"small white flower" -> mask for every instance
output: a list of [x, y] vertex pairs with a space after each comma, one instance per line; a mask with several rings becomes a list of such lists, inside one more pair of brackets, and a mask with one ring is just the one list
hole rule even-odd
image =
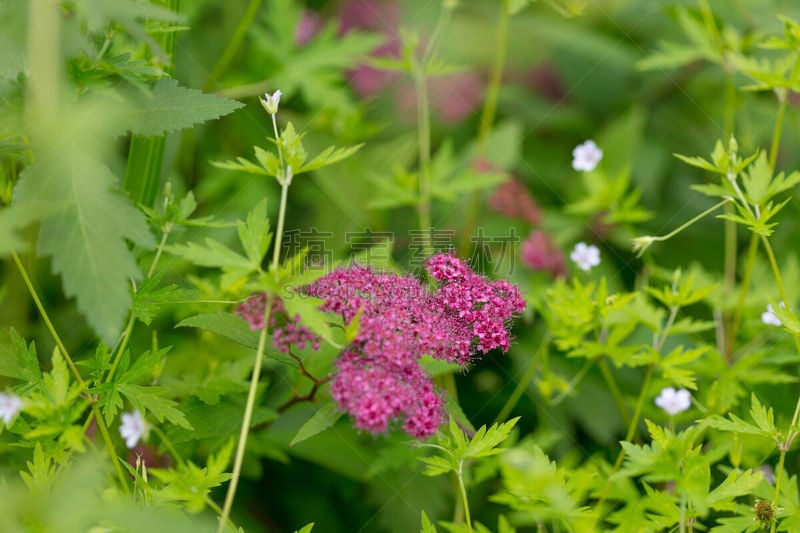
[[673, 416], [688, 409], [691, 405], [691, 396], [688, 390], [684, 389], [677, 390], [672, 387], [667, 387], [662, 390], [660, 394], [655, 400], [655, 404], [665, 410], [669, 415]]
[[135, 447], [139, 440], [147, 434], [148, 430], [147, 424], [141, 414], [137, 409], [130, 413], [123, 413], [121, 416], [121, 424], [119, 428], [120, 434], [125, 440], [126, 445], [129, 449]]
[[277, 114], [280, 98], [282, 94], [280, 90], [276, 90], [272, 95], [265, 93], [263, 98], [258, 99], [268, 114], [273, 115]]
[[6, 425], [10, 425], [11, 420], [20, 412], [23, 406], [22, 400], [17, 396], [13, 394], [0, 393], [0, 417]]
[[582, 270], [587, 271], [600, 264], [600, 250], [595, 246], [580, 242], [574, 248], [570, 255], [571, 260], [577, 264]]
[[597, 165], [601, 160], [603, 156], [603, 152], [596, 144], [593, 140], [588, 140], [581, 144], [575, 147], [572, 152], [573, 156], [572, 166], [577, 171], [586, 171], [586, 172], [594, 170]]
[[[780, 326], [783, 324], [778, 317], [777, 317], [771, 304], [767, 304], [766, 311], [761, 314], [761, 319], [764, 324], [776, 326]], [[780, 307], [782, 308], [786, 307], [784, 302], [780, 302]]]

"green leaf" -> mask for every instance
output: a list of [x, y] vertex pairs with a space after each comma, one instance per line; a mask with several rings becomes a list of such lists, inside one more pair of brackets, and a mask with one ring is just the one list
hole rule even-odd
[[244, 346], [254, 349], [258, 347], [259, 332], [251, 329], [246, 321], [239, 316], [228, 313], [220, 312], [201, 314], [184, 319], [174, 327], [193, 327], [202, 329], [225, 337]]
[[18, 233], [19, 230], [33, 222], [37, 217], [37, 213], [29, 211], [2, 209], [0, 212], [0, 257], [4, 257], [15, 251], [21, 251], [26, 247], [26, 243]]
[[420, 533], [438, 533], [435, 527], [428, 517], [424, 510], [421, 513], [421, 528]]
[[487, 429], [486, 426], [481, 426], [470, 441], [463, 455], [466, 458], [479, 458], [497, 454], [504, 451], [496, 447], [508, 438], [512, 429], [521, 417], [517, 417], [501, 424], [496, 423]]
[[35, 386], [42, 382], [42, 375], [36, 351], [35, 345], [32, 341], [28, 346], [23, 338], [18, 334], [14, 328], [10, 328], [10, 335], [11, 345], [0, 345], [0, 376], [8, 377], [26, 382], [26, 389]]
[[132, 315], [142, 321], [145, 325], [149, 325], [157, 315], [161, 307], [173, 303], [178, 303], [199, 298], [199, 292], [181, 288], [174, 284], [156, 288], [161, 279], [161, 276], [153, 276], [145, 281], [136, 291], [133, 295], [132, 308]]
[[249, 259], [232, 250], [214, 239], [206, 238], [205, 247], [190, 241], [187, 245], [173, 245], [165, 247], [165, 250], [189, 262], [198, 266], [226, 269], [232, 269], [246, 271], [256, 270], [258, 265]]
[[328, 322], [330, 318], [328, 314], [318, 309], [322, 302], [320, 299], [299, 295], [291, 292], [287, 292], [281, 296], [288, 316], [292, 317], [299, 314], [301, 317], [303, 325], [308, 328], [314, 333], [335, 347], [340, 347], [338, 343], [334, 340], [332, 331]]
[[167, 391], [165, 387], [143, 386], [126, 383], [121, 383], [116, 386], [120, 393], [126, 397], [134, 407], [143, 413], [146, 411], [150, 412], [160, 424], [165, 419], [177, 426], [191, 431], [192, 427], [183, 413], [176, 408], [177, 404], [175, 401], [165, 398], [160, 395]]
[[300, 170], [295, 170], [295, 174], [312, 171], [338, 162], [352, 155], [364, 145], [360, 144], [355, 146], [340, 148], [336, 148], [332, 146], [328, 147], [310, 161], [298, 169]]
[[775, 426], [772, 406], [768, 409], [763, 405], [759, 401], [755, 394], [751, 394], [751, 408], [750, 413], [755, 423], [763, 432], [771, 434], [777, 434], [778, 432], [777, 427]]
[[212, 161], [211, 164], [218, 168], [237, 171], [240, 171], [254, 174], [272, 176], [277, 175], [269, 172], [263, 168], [242, 157], [237, 157], [237, 161]]
[[507, 11], [509, 15], [514, 15], [522, 11], [526, 7], [534, 2], [536, 0], [510, 0], [507, 5]]
[[141, 279], [141, 274], [126, 241], [131, 241], [145, 248], [152, 248], [155, 243], [141, 212], [134, 208], [125, 197], [111, 190], [111, 186], [116, 180], [107, 167], [92, 157], [78, 152], [68, 152], [67, 159], [58, 151], [43, 153], [41, 159], [23, 171], [15, 192], [17, 201], [14, 208], [40, 210], [47, 213], [41, 225], [38, 248], [40, 253], [52, 257], [53, 272], [61, 274], [65, 295], [76, 298], [78, 307], [94, 330], [107, 344], [114, 345], [131, 305], [129, 286], [131, 279]]
[[314, 522], [311, 522], [299, 530], [297, 530], [293, 533], [311, 533], [313, 528], [315, 524]]
[[324, 405], [302, 425], [288, 446], [292, 446], [307, 439], [316, 435], [332, 426], [342, 416], [342, 412], [334, 401], [330, 401]]
[[253, 210], [248, 214], [246, 223], [239, 221], [237, 225], [240, 241], [246, 253], [251, 265], [260, 265], [263, 258], [269, 246], [271, 240], [269, 220], [267, 216], [267, 203], [266, 198], [259, 202]]
[[177, 80], [161, 79], [155, 83], [151, 94], [144, 94], [136, 89], [125, 93], [125, 105], [119, 106], [114, 116], [120, 129], [144, 136], [158, 136], [168, 132], [182, 129], [226, 115], [243, 106], [240, 102], [209, 94], [205, 94], [198, 90], [178, 86]]
[[147, 376], [151, 377], [159, 372], [160, 368], [163, 364], [170, 347], [166, 347], [159, 350], [151, 351], [147, 351], [140, 355], [131, 366], [124, 371], [115, 381], [119, 383], [131, 383], [140, 378]]
[[763, 474], [759, 471], [748, 470], [744, 472], [733, 470], [723, 482], [708, 494], [707, 502], [709, 506], [717, 510], [733, 510], [735, 505], [733, 499], [742, 496], [751, 494], [756, 487], [764, 480]]
[[501, 514], [498, 518], [498, 533], [516, 533], [516, 529], [513, 527], [505, 516]]

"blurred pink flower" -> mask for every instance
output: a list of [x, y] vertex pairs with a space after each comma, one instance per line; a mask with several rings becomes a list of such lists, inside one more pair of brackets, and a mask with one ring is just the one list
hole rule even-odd
[[566, 262], [564, 254], [561, 250], [554, 242], [549, 235], [542, 231], [538, 230], [531, 232], [530, 236], [521, 244], [520, 256], [523, 264], [532, 269], [535, 270], [548, 272], [553, 278], [566, 275]]
[[552, 102], [560, 102], [566, 98], [567, 94], [558, 72], [554, 66], [547, 64], [543, 64], [534, 68], [529, 74], [527, 80], [528, 86], [535, 92], [540, 94]]
[[[383, 34], [385, 38], [384, 42], [370, 54], [374, 57], [399, 57], [401, 52], [401, 45], [399, 35], [400, 13], [400, 6], [397, 2], [377, 0], [349, 0], [344, 5], [339, 15], [340, 23], [339, 34], [343, 35], [354, 30], [361, 30]], [[370, 98], [375, 96], [387, 85], [399, 77], [399, 73], [375, 69], [367, 65], [361, 65], [349, 72], [349, 79], [355, 91], [363, 98]]]
[[517, 178], [512, 179], [499, 185], [489, 199], [489, 205], [492, 210], [509, 218], [513, 218], [523, 220], [535, 227], [541, 222], [542, 214], [540, 209], [534, 198], [530, 193], [522, 181]]
[[304, 9], [295, 31], [295, 41], [296, 45], [301, 46], [305, 45], [314, 38], [323, 26], [323, 21], [318, 12], [308, 9]]
[[461, 122], [476, 110], [483, 100], [485, 88], [485, 82], [482, 76], [474, 72], [467, 71], [444, 76], [433, 77], [428, 81], [432, 111], [444, 124], [453, 124]]
[[[482, 101], [485, 88], [485, 83], [482, 77], [474, 72], [462, 72], [444, 76], [436, 76], [429, 78], [427, 82], [430, 108], [433, 114], [442, 122], [449, 125], [461, 122], [477, 109]], [[405, 117], [408, 122], [416, 121], [417, 103], [417, 98], [414, 85], [410, 83], [405, 83], [397, 87], [395, 94], [395, 103], [398, 114], [401, 118]]]

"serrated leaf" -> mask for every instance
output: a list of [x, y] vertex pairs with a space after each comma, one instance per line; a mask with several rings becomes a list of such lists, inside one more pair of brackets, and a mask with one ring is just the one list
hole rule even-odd
[[421, 526], [420, 533], [438, 533], [435, 527], [428, 517], [424, 510], [421, 513]]
[[734, 469], [723, 482], [708, 494], [707, 502], [709, 506], [717, 510], [728, 509], [732, 509], [733, 499], [737, 497], [751, 494], [756, 487], [763, 481], [764, 477], [760, 471], [756, 471], [748, 470], [744, 472], [739, 472]]
[[362, 148], [363, 144], [359, 144], [351, 147], [336, 148], [333, 146], [328, 147], [310, 161], [302, 166], [299, 170], [295, 171], [295, 175], [301, 172], [307, 172], [328, 166], [338, 162], [352, 155]]
[[690, 165], [707, 171], [716, 173], [720, 173], [720, 169], [715, 165], [700, 157], [694, 157], [686, 156], [679, 154], [675, 153], [674, 156], [684, 162]]
[[496, 448], [498, 445], [508, 438], [512, 429], [521, 417], [517, 417], [501, 424], [494, 424], [487, 429], [485, 425], [479, 428], [475, 435], [470, 441], [463, 455], [466, 458], [479, 458], [497, 454], [504, 450]]
[[268, 175], [277, 176], [280, 170], [280, 161], [273, 153], [265, 151], [264, 149], [258, 146], [254, 146], [254, 151], [257, 159]]
[[45, 153], [38, 162], [24, 170], [15, 192], [16, 200], [15, 208], [41, 210], [47, 212], [40, 229], [38, 250], [40, 254], [52, 257], [53, 272], [61, 275], [65, 294], [76, 298], [78, 308], [98, 335], [110, 346], [115, 343], [131, 305], [131, 296], [128, 288], [131, 279], [141, 279], [141, 273], [126, 241], [131, 241], [145, 248], [152, 248], [155, 243], [141, 212], [134, 208], [126, 198], [110, 189], [116, 179], [107, 167], [76, 147], [65, 159], [61, 152]]
[[261, 175], [273, 175], [263, 168], [242, 157], [238, 157], [236, 161], [212, 161], [211, 164], [217, 168], [238, 171]]
[[711, 427], [719, 430], [747, 434], [766, 436], [771, 436], [760, 428], [743, 420], [734, 414], [729, 414], [727, 419], [715, 414], [711, 418], [704, 419], [704, 422]]
[[24, 339], [18, 334], [14, 328], [10, 328], [10, 345], [0, 345], [0, 376], [8, 377], [22, 381], [26, 383], [28, 387], [38, 385], [42, 380], [42, 375], [35, 346], [33, 342], [27, 345]]
[[246, 253], [251, 265], [260, 265], [263, 258], [269, 246], [271, 240], [271, 236], [269, 232], [270, 226], [269, 220], [267, 216], [267, 201], [263, 198], [248, 215], [246, 223], [239, 221], [237, 225], [240, 241]]
[[226, 269], [236, 269], [244, 271], [254, 270], [257, 266], [255, 268], [252, 261], [227, 247], [214, 239], [206, 238], [205, 247], [190, 241], [188, 244], [172, 245], [164, 248], [169, 252], [189, 262], [198, 266]]
[[776, 434], [778, 431], [775, 425], [774, 420], [773, 410], [771, 407], [767, 409], [767, 407], [761, 404], [755, 394], [751, 394], [751, 406], [750, 413], [757, 426], [764, 432], [768, 434]]
[[114, 116], [119, 127], [138, 135], [147, 136], [158, 136], [168, 132], [182, 129], [226, 115], [243, 106], [240, 102], [226, 98], [179, 86], [175, 79], [159, 79], [155, 84], [150, 94], [144, 94], [140, 91], [130, 91], [125, 96], [125, 105], [119, 106]]
[[501, 514], [498, 518], [498, 533], [516, 533], [516, 529], [513, 527], [505, 516]]
[[175, 401], [162, 397], [161, 394], [168, 390], [162, 387], [143, 386], [126, 383], [121, 383], [117, 385], [117, 390], [129, 400], [134, 407], [143, 413], [146, 411], [151, 413], [156, 419], [160, 423], [166, 420], [179, 427], [189, 430], [193, 429], [183, 413], [176, 408], [177, 404]]
[[767, 195], [772, 177], [772, 168], [767, 160], [767, 156], [765, 152], [761, 152], [759, 156], [744, 174], [742, 180], [745, 189], [749, 200], [755, 204], [760, 204], [764, 201], [769, 199]]
[[440, 456], [424, 457], [420, 459], [426, 466], [424, 471], [425, 475], [434, 476], [445, 474], [456, 469], [455, 465], [453, 465], [450, 459]]
[[19, 252], [26, 248], [27, 244], [23, 238], [19, 235], [19, 230], [28, 225], [38, 218], [38, 213], [28, 210], [20, 210], [2, 209], [0, 212], [0, 257], [8, 256], [12, 252]]
[[174, 327], [193, 327], [202, 329], [225, 337], [244, 346], [255, 349], [258, 347], [259, 332], [251, 329], [246, 321], [240, 317], [229, 313], [219, 312], [214, 313], [200, 314], [184, 319]]
[[288, 446], [292, 446], [309, 438], [331, 427], [342, 416], [342, 412], [334, 401], [330, 401], [317, 410], [300, 428]]
[[289, 293], [283, 295], [282, 300], [286, 309], [287, 316], [292, 317], [296, 315], [300, 315], [304, 326], [333, 346], [340, 347], [333, 337], [333, 333], [329, 324], [329, 316], [318, 308], [322, 302], [320, 299]]
[[119, 374], [119, 378], [115, 380], [119, 383], [130, 383], [142, 377], [156, 373], [166, 357], [171, 347], [168, 347], [153, 351], [148, 350], [139, 356], [128, 369]]
[[191, 299], [197, 299], [199, 295], [197, 291], [181, 288], [173, 284], [158, 288], [157, 287], [161, 277], [151, 277], [146, 280], [137, 290], [133, 295], [132, 307], [131, 311], [134, 317], [142, 321], [145, 325], [149, 325], [156, 316], [160, 308], [165, 305], [182, 302]]

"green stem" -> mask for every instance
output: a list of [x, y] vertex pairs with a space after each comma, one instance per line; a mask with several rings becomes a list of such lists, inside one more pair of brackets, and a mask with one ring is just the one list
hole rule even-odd
[[[229, 520], [232, 507], [241, 473], [252, 417], [254, 410], [257, 390], [264, 358], [264, 352], [270, 315], [275, 294], [268, 293], [264, 314], [264, 326], [260, 335], [243, 420], [236, 451], [233, 470], [219, 522], [218, 533], [222, 532]], [[280, 263], [280, 251], [285, 217], [287, 205], [288, 191], [291, 181], [288, 169], [284, 168], [284, 178], [279, 180], [282, 188], [277, 227], [275, 236], [274, 251], [270, 271], [276, 273]], [[281, 163], [283, 162], [280, 141], [274, 113], [272, 119], [276, 142]]]
[[468, 500], [462, 472], [463, 466], [463, 459], [459, 463], [459, 468], [456, 474], [458, 481], [460, 492], [464, 510], [465, 517], [465, 521], [467, 528], [467, 533], [472, 533], [471, 518]]
[[565, 390], [551, 401], [549, 406], [553, 407], [558, 405], [572, 393], [588, 372], [594, 363], [594, 359], [587, 359], [582, 367], [568, 384]]
[[673, 237], [726, 204], [730, 203], [733, 199], [727, 198], [723, 199], [723, 200], [694, 217], [674, 230], [662, 236], [648, 237], [652, 242], [665, 241]]
[[686, 506], [687, 504], [686, 497], [683, 493], [680, 497], [680, 504], [679, 527], [679, 533], [686, 533]]
[[156, 254], [146, 275], [146, 279], [149, 279], [154, 274], [156, 266], [162, 254], [166, 244], [169, 234], [171, 230], [171, 226], [164, 229], [160, 243], [157, 247]]
[[153, 426], [152, 429], [154, 433], [158, 436], [161, 442], [170, 454], [175, 460], [179, 466], [184, 466], [185, 462], [182, 457], [174, 446], [171, 441], [161, 429], [157, 426]]
[[757, 255], [758, 245], [758, 238], [756, 234], [752, 234], [750, 244], [748, 248], [747, 261], [741, 283], [739, 296], [733, 320], [728, 331], [728, 337], [725, 348], [726, 359], [730, 362], [733, 354], [741, 319], [743, 315], [746, 298], [750, 283]]
[[262, 0], [251, 0], [233, 34], [228, 40], [226, 47], [214, 66], [203, 88], [206, 91], [213, 89], [221, 76], [227, 69], [231, 61], [239, 49], [260, 7]]
[[49, 131], [50, 124], [58, 124], [62, 65], [60, 45], [61, 14], [57, 4], [49, 0], [31, 0], [29, 7], [26, 54], [27, 75], [26, 119], [33, 128], [28, 129], [29, 133], [44, 132]]
[[507, 419], [523, 394], [534, 375], [537, 367], [536, 360], [541, 352], [547, 348], [552, 337], [549, 332], [542, 338], [539, 346], [535, 352], [529, 365], [523, 376], [517, 383], [516, 387], [503, 406], [498, 414], [495, 418], [494, 423], [502, 423]]
[[[478, 137], [476, 157], [481, 157], [485, 156], [496, 113], [500, 87], [502, 83], [502, 75], [504, 71], [507, 53], [509, 18], [510, 20], [509, 0], [501, 0], [500, 15], [497, 24], [495, 47], [495, 54], [493, 60], [491, 74], [481, 115]], [[481, 201], [481, 195], [479, 191], [473, 191], [470, 195], [468, 206], [460, 242], [459, 249], [463, 257], [469, 257], [470, 239], [478, 222]]]
[[113, 362], [103, 382], [108, 384], [112, 380], [124, 353], [127, 348], [129, 340], [135, 321], [135, 317], [132, 312], [127, 325], [120, 340], [119, 347], [117, 348]]
[[417, 96], [419, 167], [418, 171], [419, 179], [419, 201], [417, 206], [419, 226], [424, 235], [423, 254], [426, 258], [433, 253], [431, 238], [432, 225], [431, 220], [430, 160], [431, 156], [431, 145], [430, 114], [426, 80], [424, 70], [424, 64], [416, 68], [414, 80]]
[[787, 97], [782, 97], [778, 112], [769, 155], [769, 161], [770, 169], [774, 171], [775, 167], [781, 139], [784, 119], [787, 106]]
[[285, 183], [282, 184], [281, 195], [278, 219], [278, 223], [275, 236], [275, 243], [271, 270], [276, 271], [279, 265], [280, 251], [284, 226], [284, 222], [288, 196], [288, 191], [289, 185]]
[[[737, 263], [737, 225], [735, 221], [726, 219], [724, 223], [724, 289], [727, 296], [735, 290]], [[736, 89], [731, 68], [720, 37], [719, 38], [725, 65], [725, 83], [723, 117], [723, 130], [726, 141], [733, 137], [736, 112]], [[702, 0], [701, 7], [704, 12], [704, 18], [716, 29], [713, 17], [707, 2]], [[725, 214], [730, 216], [735, 213], [734, 205], [730, 204], [725, 206]], [[724, 317], [723, 325], [729, 322]], [[715, 34], [719, 37], [718, 30]]]
[[609, 390], [611, 393], [618, 408], [625, 424], [630, 424], [631, 419], [631, 415], [624, 397], [617, 383], [605, 357], [601, 357], [598, 361], [599, 367]]
[[[647, 369], [637, 402], [624, 440], [630, 442], [634, 437], [643, 408], [645, 401], [647, 397], [655, 366], [654, 364], [650, 364]], [[609, 475], [604, 485], [599, 499], [596, 508], [600, 510], [607, 497], [612, 477], [621, 467], [623, 463], [625, 455], [624, 449], [621, 449], [615, 461], [612, 471]], [[667, 321], [658, 338], [654, 340], [654, 348], [658, 353], [662, 350], [668, 335], [669, 331], [674, 323], [679, 307], [672, 307]]]
[[[135, 203], [139, 203], [148, 207], [152, 207], [156, 199], [161, 179], [166, 143], [166, 135], [151, 137], [133, 135], [130, 144], [123, 185], [124, 189]], [[174, 72], [175, 31], [162, 32], [158, 37], [158, 43], [166, 55], [167, 63], [163, 67], [166, 74], [170, 77]], [[172, 12], [177, 12], [179, 8], [179, 0], [160, 0], [160, 4]]]
[[789, 306], [790, 302], [788, 298], [779, 268], [775, 256], [768, 239], [766, 236], [761, 235], [761, 241], [767, 254], [773, 273], [777, 285], [780, 293], [781, 298], [785, 305]]
[[130, 493], [127, 480], [121, 466], [108, 430], [104, 420], [99, 414], [95, 399], [89, 392], [87, 384], [83, 379], [53, 325], [29, 277], [25, 268], [16, 252], [12, 252], [12, 257], [37, 308], [50, 334], [80, 387], [88, 399], [92, 413], [97, 421], [97, 425], [110, 455], [122, 488], [126, 493]]
[[490, 134], [492, 129], [497, 107], [497, 103], [505, 65], [507, 50], [509, 19], [510, 19], [509, 0], [501, 0], [500, 5], [500, 16], [497, 25], [495, 47], [495, 54], [492, 66], [491, 74], [482, 111], [478, 135], [478, 156], [485, 155]]
[[[775, 477], [775, 490], [772, 504], [777, 510], [780, 494], [783, 470], [787, 450], [785, 449], [781, 449]], [[775, 533], [776, 531], [778, 521], [777, 516], [773, 518], [770, 527], [770, 533]]]
[[431, 155], [431, 137], [430, 108], [427, 83], [427, 69], [438, 45], [452, 9], [443, 2], [437, 24], [427, 45], [420, 59], [413, 62], [412, 71], [417, 101], [418, 143], [418, 186], [419, 198], [417, 206], [419, 228], [424, 235], [423, 254], [426, 258], [433, 254], [431, 211], [432, 207], [430, 165]]
[[264, 326], [259, 337], [256, 357], [251, 378], [245, 410], [241, 428], [231, 477], [218, 527], [218, 533], [222, 533], [229, 519], [232, 507], [241, 473], [252, 416], [254, 411], [261, 370], [264, 358], [264, 351], [267, 335], [267, 331], [274, 295], [270, 293], [267, 298], [265, 307]]
[[[645, 400], [649, 392], [649, 388], [654, 369], [654, 365], [650, 364], [647, 369], [641, 391], [637, 400], [631, 420], [626, 433], [625, 441], [630, 441], [634, 438]], [[624, 450], [621, 450], [614, 467], [614, 474], [621, 467], [624, 456]]]

